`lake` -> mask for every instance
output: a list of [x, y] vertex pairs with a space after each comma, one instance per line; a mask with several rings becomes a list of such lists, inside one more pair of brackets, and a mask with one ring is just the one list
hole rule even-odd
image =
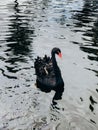
[[[98, 0], [87, 1], [89, 0], [4, 0], [0, 2], [0, 85], [0, 130], [88, 130], [98, 130]], [[42, 57], [46, 54], [50, 56], [53, 47], [59, 47], [61, 50], [63, 55], [62, 59], [57, 58], [58, 64], [61, 70], [65, 85], [64, 86], [64, 91], [60, 94], [62, 94], [62, 99], [53, 101], [53, 99], [55, 92], [46, 93], [37, 88], [35, 84], [36, 82], [36, 76], [34, 66], [34, 61], [37, 56], [41, 56]]]

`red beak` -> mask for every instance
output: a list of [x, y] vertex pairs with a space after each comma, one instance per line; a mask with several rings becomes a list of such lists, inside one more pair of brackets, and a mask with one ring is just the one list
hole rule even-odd
[[62, 53], [59, 53], [58, 55], [61, 59], [62, 57]]

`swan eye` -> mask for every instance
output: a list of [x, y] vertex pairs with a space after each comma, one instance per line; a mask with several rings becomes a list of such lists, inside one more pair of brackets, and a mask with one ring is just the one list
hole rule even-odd
[[61, 52], [57, 51], [57, 55]]

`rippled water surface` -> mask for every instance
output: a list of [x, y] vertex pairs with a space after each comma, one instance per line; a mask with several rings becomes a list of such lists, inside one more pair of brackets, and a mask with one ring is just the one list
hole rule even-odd
[[[98, 130], [98, 1], [96, 0], [88, 1], [90, 0], [14, 0], [4, 0], [0, 2], [0, 130], [66, 130]], [[51, 49], [54, 47], [58, 47], [62, 50], [63, 56], [62, 60], [57, 59], [59, 67], [60, 67], [65, 84], [64, 88], [64, 92], [62, 94], [62, 99], [54, 102], [52, 100], [54, 96], [55, 92], [46, 93], [36, 88], [35, 84], [36, 78], [34, 67], [34, 60], [38, 55], [42, 56], [45, 54], [50, 55]]]

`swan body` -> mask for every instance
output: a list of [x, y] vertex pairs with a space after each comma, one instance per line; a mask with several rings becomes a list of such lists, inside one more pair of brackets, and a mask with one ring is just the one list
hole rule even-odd
[[61, 75], [61, 72], [57, 64], [55, 55], [57, 54], [60, 58], [62, 56], [61, 54], [61, 50], [58, 48], [53, 48], [51, 52], [51, 57], [48, 57], [46, 54], [42, 59], [41, 57], [37, 57], [37, 59], [35, 59], [35, 61], [34, 65], [37, 78], [36, 81], [38, 89], [39, 88], [43, 90], [44, 89], [45, 91], [45, 89], [49, 91], [51, 91], [51, 89], [55, 90], [59, 90], [59, 88], [64, 87], [64, 82]]

